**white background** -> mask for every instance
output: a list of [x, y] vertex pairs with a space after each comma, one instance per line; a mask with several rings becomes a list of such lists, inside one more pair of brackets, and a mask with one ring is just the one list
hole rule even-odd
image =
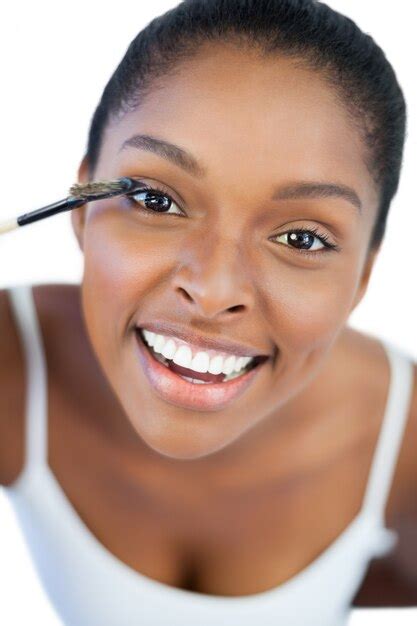
[[[151, 3], [123, 0], [116, 3], [58, 2], [39, 0], [3, 4], [0, 22], [0, 50], [2, 91], [0, 120], [2, 192], [0, 207], [0, 221], [35, 209], [67, 196], [86, 146], [89, 122], [104, 87], [132, 39], [152, 18], [178, 4], [170, 0], [155, 0]], [[416, 304], [415, 287], [417, 216], [414, 187], [417, 162], [417, 78], [413, 59], [417, 54], [413, 1], [329, 0], [328, 5], [350, 17], [382, 47], [396, 72], [408, 105], [408, 133], [400, 188], [391, 207], [386, 236], [365, 297], [350, 318], [350, 325], [391, 341], [417, 359]], [[83, 259], [70, 226], [70, 215], [68, 211], [0, 236], [0, 287], [22, 283], [81, 282]], [[44, 626], [56, 626], [60, 623], [39, 583], [12, 511], [3, 492], [0, 488], [0, 623], [16, 626], [36, 621]], [[354, 609], [348, 626], [417, 623], [417, 609]]]

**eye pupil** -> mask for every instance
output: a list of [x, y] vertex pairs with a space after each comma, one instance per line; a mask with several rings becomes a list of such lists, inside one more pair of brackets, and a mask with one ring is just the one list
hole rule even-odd
[[[170, 208], [170, 200], [167, 196], [156, 193], [151, 191], [147, 191], [145, 200], [144, 200], [146, 207], [159, 212], [163, 212]], [[149, 205], [149, 203], [155, 201], [156, 198], [156, 205], [154, 204]]]
[[307, 244], [312, 243], [314, 242], [309, 240], [314, 240], [314, 236], [311, 234], [307, 232], [303, 231], [304, 232], [292, 232], [289, 234], [289, 238], [290, 242], [300, 243], [302, 245], [309, 245]]

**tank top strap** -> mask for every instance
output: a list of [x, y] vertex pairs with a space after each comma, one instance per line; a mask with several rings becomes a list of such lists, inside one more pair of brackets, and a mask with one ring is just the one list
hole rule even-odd
[[25, 460], [22, 475], [41, 463], [46, 463], [47, 456], [47, 371], [41, 332], [39, 324], [31, 285], [23, 285], [8, 287], [9, 295], [17, 326], [18, 334], [20, 336], [23, 348], [26, 376], [25, 409]]
[[388, 393], [382, 425], [376, 446], [363, 502], [363, 506], [367, 512], [384, 526], [385, 510], [393, 478], [410, 407], [413, 384], [413, 359], [388, 340], [382, 340], [381, 342], [386, 352], [390, 366], [390, 380]]

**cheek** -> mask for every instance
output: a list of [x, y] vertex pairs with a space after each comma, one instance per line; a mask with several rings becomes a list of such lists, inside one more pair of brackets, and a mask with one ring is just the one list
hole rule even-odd
[[[102, 349], [103, 357], [114, 358], [115, 352], [126, 335], [128, 325], [132, 324], [134, 315], [147, 293], [157, 287], [173, 260], [167, 252], [167, 246], [158, 241], [155, 231], [148, 233], [146, 225], [139, 226], [127, 219], [121, 221], [119, 212], [109, 209], [91, 211], [84, 237], [83, 303], [87, 325], [95, 345], [106, 345], [106, 349]], [[175, 246], [169, 250], [175, 255]], [[157, 252], [164, 249], [164, 254]]]
[[343, 272], [328, 268], [308, 269], [291, 267], [280, 264], [274, 281], [269, 281], [269, 288], [264, 300], [269, 310], [268, 317], [272, 322], [271, 333], [279, 347], [293, 358], [298, 354], [300, 358], [313, 351], [325, 350], [344, 325], [355, 293], [356, 279], [346, 268]]

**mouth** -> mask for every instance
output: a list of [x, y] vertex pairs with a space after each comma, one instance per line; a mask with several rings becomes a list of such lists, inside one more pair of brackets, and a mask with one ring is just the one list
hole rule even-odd
[[[145, 373], [151, 385], [160, 397], [171, 403], [196, 410], [213, 410], [225, 407], [229, 402], [241, 395], [257, 376], [264, 363], [269, 360], [268, 356], [262, 355], [251, 357], [234, 357], [230, 354], [228, 359], [222, 361], [220, 355], [216, 355], [215, 359], [210, 361], [210, 367], [198, 367], [201, 363], [196, 355], [195, 360], [178, 358], [178, 354], [174, 356], [169, 348], [163, 350], [167, 356], [161, 353], [159, 344], [149, 345], [150, 334], [144, 329], [137, 327], [135, 331], [136, 342], [139, 349], [139, 357]], [[204, 371], [198, 371], [190, 366], [195, 366]]]

